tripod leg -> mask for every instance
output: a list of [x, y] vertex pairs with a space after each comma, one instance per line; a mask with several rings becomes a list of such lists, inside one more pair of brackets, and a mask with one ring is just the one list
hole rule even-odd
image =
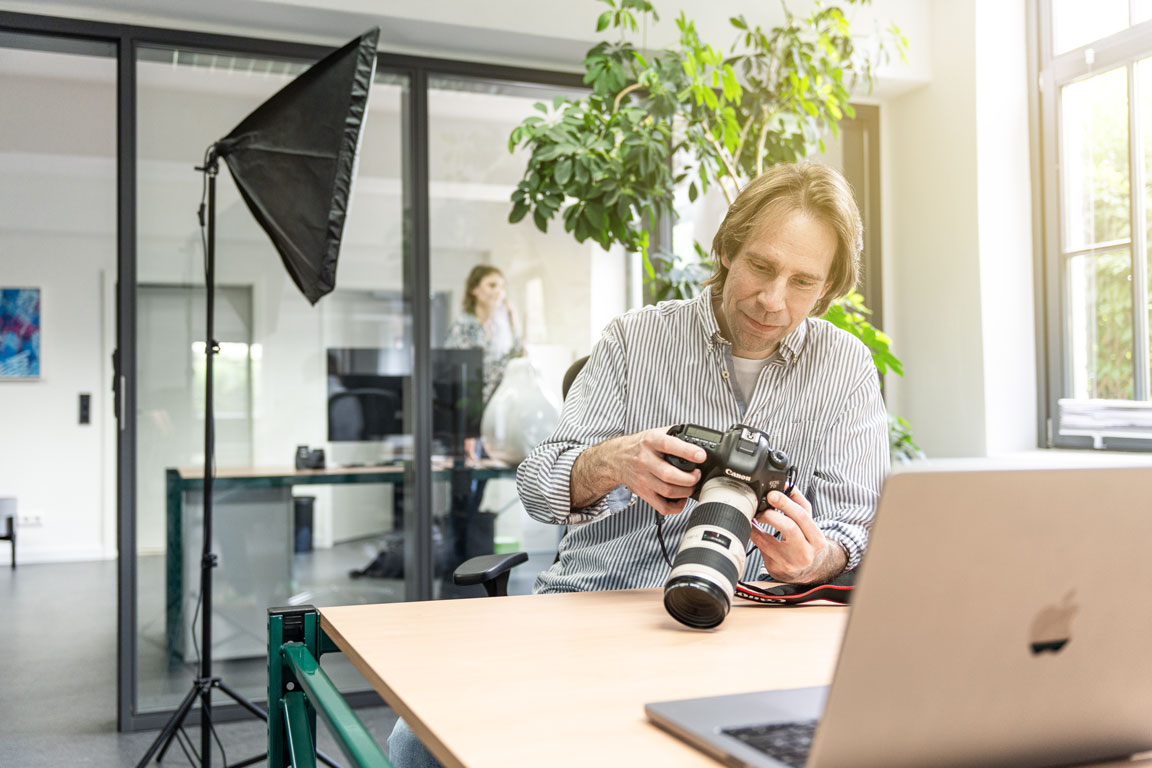
[[[180, 747], [184, 754], [190, 765], [194, 766], [199, 765], [201, 761], [189, 737], [183, 728], [179, 728], [175, 735], [174, 741]], [[162, 756], [157, 756], [157, 762], [161, 762]]]
[[[235, 701], [239, 705], [264, 721], [268, 721], [268, 714], [258, 706], [231, 688], [221, 680], [215, 679], [212, 684]], [[334, 768], [340, 768], [340, 764], [320, 750], [316, 750], [317, 758], [322, 762]], [[265, 754], [232, 765], [228, 768], [238, 768], [249, 765], [266, 758]]]
[[317, 748], [316, 753], [318, 760], [331, 767], [332, 768], [342, 768], [341, 764], [338, 763]]
[[158, 759], [162, 758], [175, 735], [177, 730], [182, 724], [201, 689], [198, 684], [194, 684], [179, 706], [150, 747], [136, 768], [144, 768], [158, 749], [163, 748]]
[[254, 715], [265, 721], [268, 721], [268, 714], [256, 704], [237, 692], [222, 681], [217, 678], [213, 681], [213, 685], [218, 688], [242, 707]]

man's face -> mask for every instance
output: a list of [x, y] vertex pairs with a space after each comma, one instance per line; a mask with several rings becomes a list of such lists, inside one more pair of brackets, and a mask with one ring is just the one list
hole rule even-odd
[[753, 234], [736, 255], [721, 254], [722, 263], [729, 269], [717, 309], [717, 321], [724, 336], [733, 344], [733, 356], [751, 359], [764, 359], [774, 352], [782, 339], [798, 327], [831, 286], [828, 280], [838, 240], [832, 227], [799, 211], [789, 211], [772, 217]]

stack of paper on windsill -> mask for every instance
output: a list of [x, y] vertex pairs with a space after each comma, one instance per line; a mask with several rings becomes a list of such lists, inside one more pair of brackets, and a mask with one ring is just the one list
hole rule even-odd
[[1131, 434], [1152, 433], [1152, 402], [1145, 402], [1095, 399], [1060, 399], [1058, 402], [1060, 414], [1060, 432], [1065, 433], [1072, 431], [1085, 432], [1133, 433]]

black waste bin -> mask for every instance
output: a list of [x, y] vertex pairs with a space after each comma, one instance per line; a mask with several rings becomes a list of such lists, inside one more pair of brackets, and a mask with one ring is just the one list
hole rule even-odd
[[313, 550], [313, 525], [315, 496], [294, 496], [294, 552], [307, 552]]

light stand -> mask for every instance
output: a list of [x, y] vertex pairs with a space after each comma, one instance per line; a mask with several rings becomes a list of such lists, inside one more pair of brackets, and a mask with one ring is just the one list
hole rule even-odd
[[[214, 146], [209, 152], [205, 166], [196, 167], [207, 177], [206, 298], [206, 370], [203, 493], [203, 541], [200, 577], [201, 604], [200, 629], [202, 646], [199, 675], [194, 681], [190, 690], [138, 764], [138, 768], [143, 768], [155, 753], [157, 762], [161, 762], [173, 740], [177, 739], [185, 720], [196, 700], [200, 700], [200, 765], [206, 768], [211, 765], [212, 709], [211, 695], [213, 689], [218, 689], [253, 715], [265, 721], [269, 718], [266, 711], [233, 689], [212, 673], [212, 653], [213, 569], [217, 564], [217, 555], [212, 551], [213, 511], [214, 446], [215, 433], [213, 388], [214, 382], [214, 357], [220, 349], [214, 337], [215, 246], [216, 179], [218, 172], [218, 158]], [[231, 764], [230, 768], [240, 768], [265, 760], [266, 753]], [[326, 765], [337, 766], [329, 757], [318, 751], [317, 755]], [[202, 225], [205, 212], [203, 206], [200, 211]]]
[[[199, 676], [137, 766], [142, 768], [155, 756], [159, 763], [175, 739], [188, 757], [182, 724], [198, 698], [200, 702], [200, 767], [210, 768], [213, 731], [211, 694], [216, 688], [259, 719], [267, 721], [269, 714], [212, 674], [213, 569], [218, 561], [212, 550], [214, 456], [214, 357], [220, 348], [214, 336], [216, 178], [219, 158], [225, 159], [250, 210], [272, 240], [294, 282], [312, 304], [334, 288], [336, 263], [355, 174], [355, 164], [375, 63], [379, 28], [375, 28], [314, 65], [249, 115], [228, 136], [210, 146], [203, 166], [195, 169], [205, 175], [207, 190], [205, 265], [206, 303], [206, 374], [203, 497], [203, 544], [201, 562], [201, 651]], [[231, 765], [238, 768], [265, 760], [266, 753]], [[329, 766], [338, 765], [318, 750], [317, 757]], [[205, 205], [198, 211], [201, 227], [205, 227]]]

